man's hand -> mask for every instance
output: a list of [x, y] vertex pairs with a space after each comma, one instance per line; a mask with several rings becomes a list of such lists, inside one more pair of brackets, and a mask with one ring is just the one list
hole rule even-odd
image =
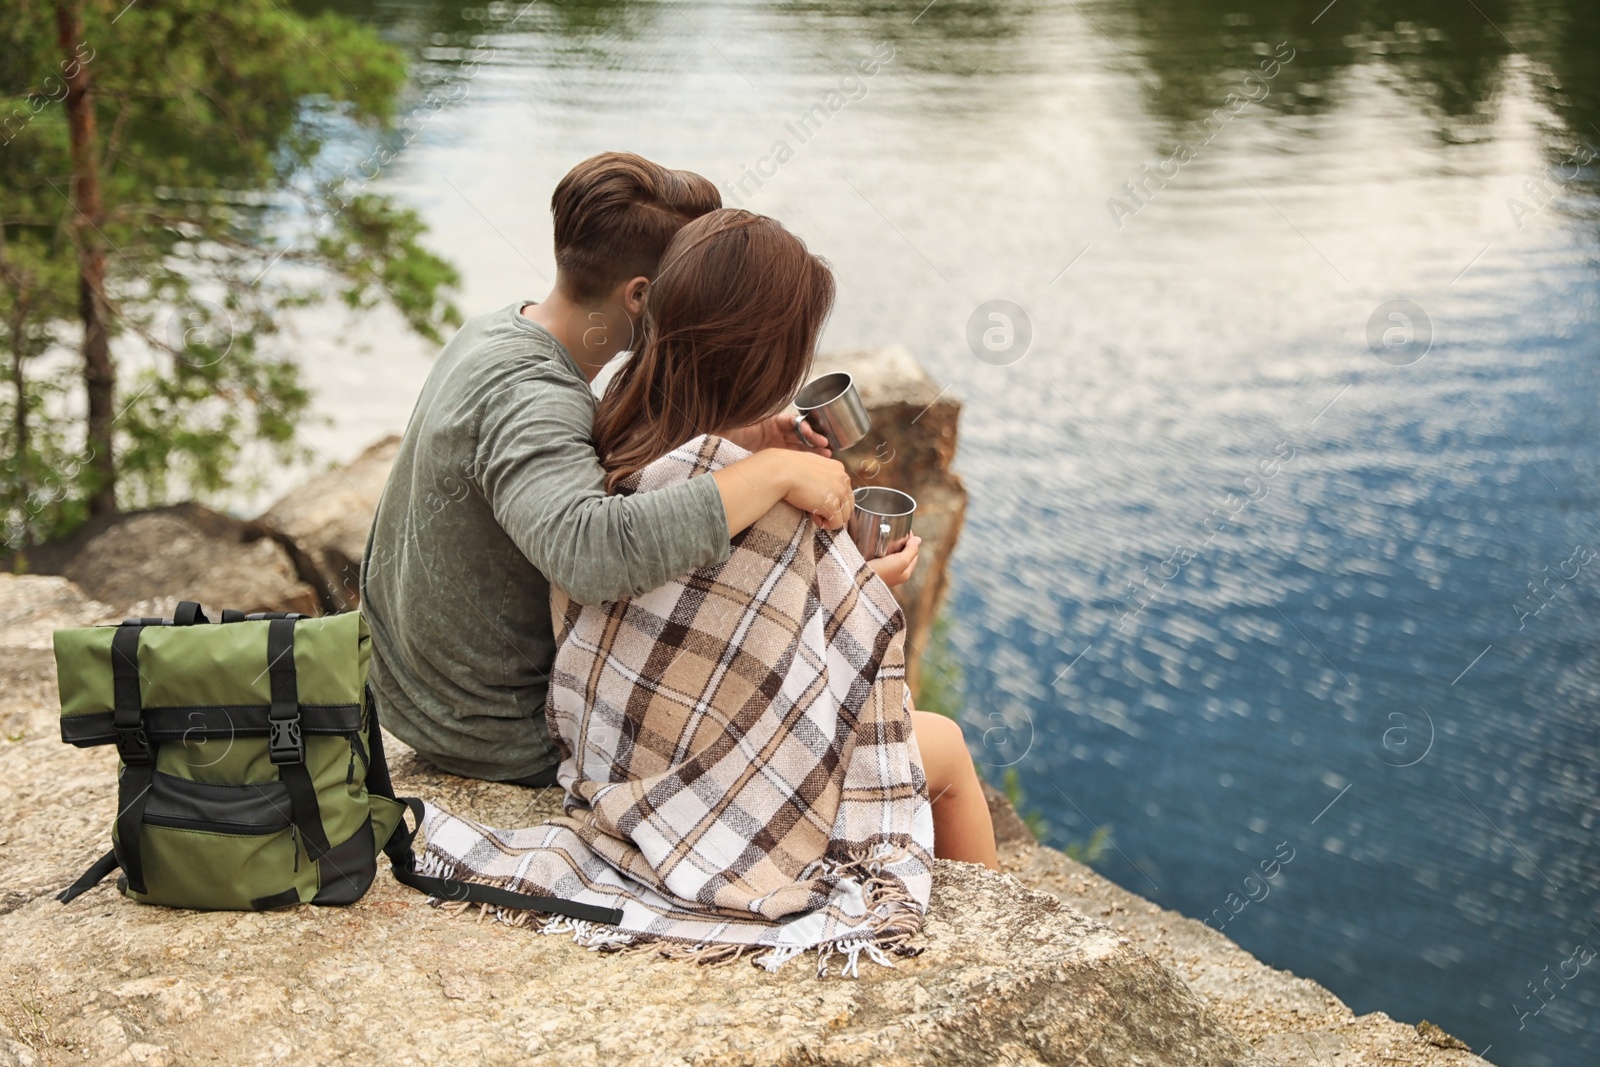
[[904, 548], [898, 552], [868, 561], [868, 565], [877, 572], [879, 577], [888, 585], [892, 587], [903, 584], [911, 578], [917, 562], [919, 549], [922, 539], [917, 534], [911, 534]]
[[767, 448], [777, 448], [811, 452], [829, 459], [832, 455], [827, 438], [815, 431], [808, 422], [802, 422], [800, 428], [810, 446], [802, 446], [795, 432], [795, 412], [789, 412], [774, 416], [761, 422], [721, 435], [748, 451], [757, 452]]
[[785, 501], [810, 514], [817, 524], [831, 530], [838, 530], [844, 526], [854, 509], [854, 498], [849, 476], [843, 464], [814, 452], [780, 448], [765, 448], [744, 459], [712, 472], [709, 476], [719, 489], [730, 538], [746, 529], [780, 501]]
[[848, 472], [841, 462], [813, 453], [796, 451], [786, 454], [768, 452], [763, 454], [782, 455], [787, 472], [788, 489], [783, 499], [801, 510], [809, 512], [818, 525], [830, 530], [842, 530], [854, 508], [854, 496]]

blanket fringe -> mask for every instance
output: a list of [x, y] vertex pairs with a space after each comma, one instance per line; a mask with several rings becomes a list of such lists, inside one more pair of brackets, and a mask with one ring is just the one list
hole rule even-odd
[[[575, 919], [564, 916], [552, 916], [544, 921], [536, 931], [542, 935], [551, 935], [571, 932], [574, 943], [594, 951], [616, 951], [632, 945], [637, 941], [635, 935], [610, 925]], [[528, 912], [520, 912], [522, 918], [526, 918]]]
[[[870, 853], [851, 853], [846, 862], [826, 861], [809, 872], [859, 880], [873, 922], [870, 935], [822, 943], [815, 946], [719, 943], [715, 942], [690, 943], [622, 930], [612, 925], [486, 904], [430, 898], [434, 907], [459, 915], [475, 912], [475, 923], [487, 918], [515, 927], [526, 927], [541, 935], [570, 934], [576, 945], [598, 952], [633, 952], [654, 950], [659, 959], [692, 962], [702, 966], [723, 966], [745, 958], [770, 973], [775, 973], [786, 963], [813, 950], [817, 953], [816, 978], [830, 975], [830, 961], [836, 954], [845, 956], [839, 977], [858, 978], [861, 956], [882, 967], [894, 968], [891, 956], [914, 957], [923, 950], [908, 944], [922, 929], [922, 910], [897, 879], [884, 876], [884, 869], [905, 857], [905, 852], [881, 846]], [[505, 888], [502, 883], [475, 875], [462, 865], [427, 850], [418, 868], [423, 875]]]
[[713, 967], [726, 965], [748, 956], [754, 956], [770, 947], [757, 944], [738, 944], [710, 943], [690, 944], [657, 939], [646, 943], [658, 948], [657, 954], [659, 959], [693, 962], [701, 966]]

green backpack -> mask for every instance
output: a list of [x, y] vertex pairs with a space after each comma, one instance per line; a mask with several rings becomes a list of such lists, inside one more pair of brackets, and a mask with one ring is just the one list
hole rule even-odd
[[120, 890], [134, 901], [195, 909], [262, 910], [298, 904], [347, 905], [360, 900], [374, 880], [378, 853], [387, 852], [397, 881], [436, 897], [551, 912], [599, 922], [620, 922], [620, 911], [420, 875], [411, 848], [417, 829], [404, 824], [407, 808], [421, 826], [422, 801], [395, 797], [383, 752], [376, 708], [366, 682], [371, 653], [369, 628], [358, 612], [322, 617], [223, 611], [221, 623], [213, 626], [194, 602], [182, 602], [171, 619], [129, 619], [118, 625], [55, 631], [54, 641], [62, 708], [62, 741], [81, 747], [115, 744], [121, 762], [112, 848], [58, 897], [65, 904], [121, 867]]

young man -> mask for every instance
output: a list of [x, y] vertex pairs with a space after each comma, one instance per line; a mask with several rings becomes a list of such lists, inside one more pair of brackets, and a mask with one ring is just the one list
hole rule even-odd
[[585, 605], [636, 596], [676, 576], [727, 558], [730, 538], [784, 499], [831, 528], [841, 527], [853, 502], [848, 475], [815, 434], [805, 451], [782, 415], [741, 433], [736, 442], [756, 452], [737, 464], [658, 492], [610, 497], [590, 439], [595, 401], [589, 385], [603, 366], [631, 344], [643, 316], [646, 293], [665, 247], [683, 224], [721, 205], [712, 183], [690, 172], [668, 170], [632, 154], [607, 153], [579, 164], [559, 183], [552, 200], [558, 278], [545, 303], [518, 303], [469, 320], [438, 356], [411, 418], [371, 531], [362, 574], [362, 607], [373, 632], [371, 682], [385, 727], [429, 761], [451, 774], [532, 785], [553, 784], [558, 756], [548, 737], [543, 713], [555, 648], [548, 590], [554, 584]]

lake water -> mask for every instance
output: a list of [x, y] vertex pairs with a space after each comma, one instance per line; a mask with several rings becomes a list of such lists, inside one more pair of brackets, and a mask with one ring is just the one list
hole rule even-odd
[[[968, 733], [993, 768], [1009, 764], [1058, 845], [1110, 829], [1102, 871], [1163, 905], [1212, 921], [1265, 961], [1324, 982], [1356, 1009], [1438, 1022], [1501, 1064], [1592, 1065], [1600, 1044], [1600, 932], [1600, 715], [1600, 500], [1596, 152], [1600, 132], [1600, 35], [1588, 5], [1494, 0], [1005, 3], [913, 2], [409, 4], [348, 0], [336, 7], [375, 23], [417, 57], [412, 136], [377, 185], [418, 207], [465, 277], [461, 305], [474, 312], [543, 293], [552, 274], [547, 196], [567, 167], [594, 152], [619, 147], [708, 174], [744, 205], [782, 219], [834, 264], [841, 288], [826, 347], [905, 343], [965, 405], [960, 462], [971, 496], [969, 525], [953, 565], [952, 638], [969, 694]], [[426, 348], [381, 319], [356, 329], [311, 319], [302, 346], [326, 421], [306, 436], [331, 461], [402, 427], [429, 362]], [[1022, 309], [1032, 343], [997, 352], [967, 342], [997, 299]], [[1247, 877], [1292, 848], [1293, 859], [1267, 884]]]

